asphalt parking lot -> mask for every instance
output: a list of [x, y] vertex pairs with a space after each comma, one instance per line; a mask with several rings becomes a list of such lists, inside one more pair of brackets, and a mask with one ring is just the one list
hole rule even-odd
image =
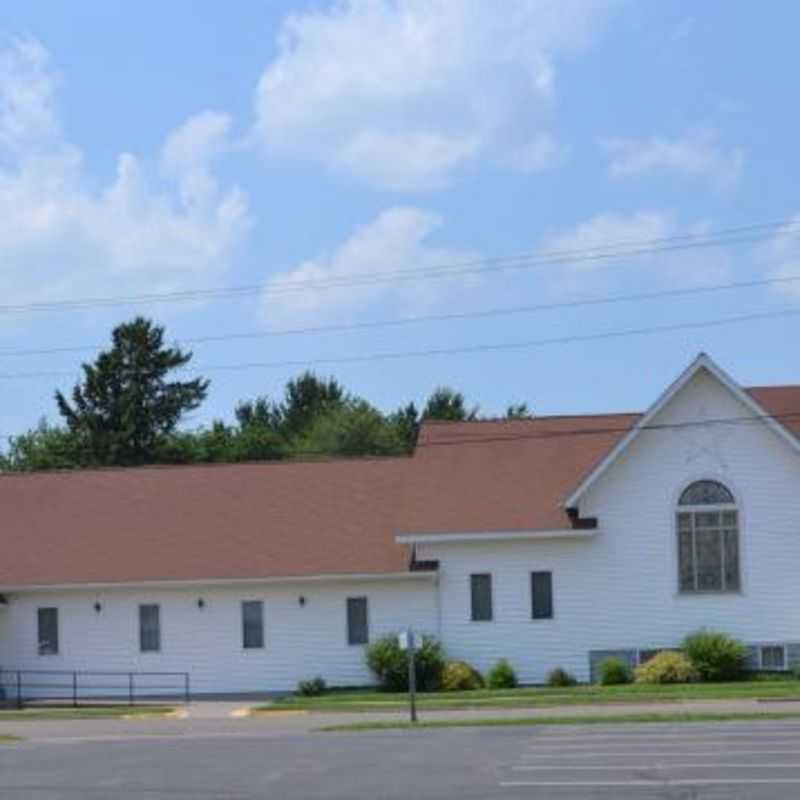
[[208, 726], [159, 729], [155, 723], [132, 727], [130, 735], [120, 735], [118, 726], [106, 739], [102, 722], [89, 734], [62, 734], [37, 735], [22, 743], [0, 747], [0, 799], [5, 800], [74, 800], [78, 798], [136, 798], [140, 800], [191, 798], [230, 800], [277, 798], [281, 800], [363, 800], [413, 798], [449, 800], [458, 798], [600, 800], [619, 798], [686, 800], [781, 800], [800, 797], [800, 722], [575, 726], [486, 728], [322, 734], [288, 729], [282, 734], [253, 720], [215, 730]]

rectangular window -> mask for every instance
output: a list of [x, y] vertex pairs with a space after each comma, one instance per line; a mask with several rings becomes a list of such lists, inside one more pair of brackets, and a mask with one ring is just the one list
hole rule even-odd
[[368, 643], [369, 638], [368, 633], [368, 603], [366, 597], [347, 598], [347, 633], [349, 645], [360, 645]]
[[145, 604], [139, 606], [139, 628], [140, 652], [158, 652], [161, 648], [160, 623], [160, 607], [156, 604]]
[[37, 613], [38, 633], [38, 651], [39, 655], [57, 655], [59, 651], [58, 608], [39, 608]]
[[531, 592], [532, 614], [532, 619], [551, 619], [553, 615], [552, 580], [552, 573], [549, 571], [531, 572]]
[[492, 576], [488, 573], [483, 574], [474, 574], [470, 576], [471, 600], [471, 617], [472, 621], [490, 621], [493, 619], [492, 596]]
[[760, 654], [761, 668], [765, 670], [782, 670], [786, 669], [785, 648], [779, 645], [777, 646], [762, 646], [760, 649]]
[[241, 605], [242, 615], [242, 623], [243, 649], [260, 649], [264, 647], [263, 601], [243, 601]]

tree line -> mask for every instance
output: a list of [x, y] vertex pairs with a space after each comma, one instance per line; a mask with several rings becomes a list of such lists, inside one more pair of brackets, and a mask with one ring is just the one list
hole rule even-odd
[[[93, 362], [82, 364], [82, 377], [68, 396], [57, 390], [54, 396], [61, 423], [53, 425], [44, 420], [35, 428], [11, 439], [6, 451], [0, 455], [0, 469], [12, 471], [162, 464], [231, 462], [335, 456], [400, 455], [412, 452], [421, 422], [428, 420], [478, 420], [479, 408], [467, 405], [463, 394], [448, 387], [436, 388], [420, 410], [412, 401], [387, 414], [344, 388], [334, 377], [324, 378], [307, 371], [288, 381], [280, 400], [264, 395], [240, 402], [234, 409], [232, 421], [217, 420], [198, 430], [181, 429], [181, 422], [205, 401], [211, 382], [202, 376], [182, 380], [178, 378], [188, 371], [192, 353], [166, 343], [164, 327], [140, 316], [113, 329], [110, 348], [101, 351]], [[530, 415], [526, 404], [508, 407], [506, 417], [519, 419]]]

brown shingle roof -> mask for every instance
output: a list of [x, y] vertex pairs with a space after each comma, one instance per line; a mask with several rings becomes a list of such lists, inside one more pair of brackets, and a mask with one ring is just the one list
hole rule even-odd
[[770, 414], [776, 416], [783, 425], [797, 436], [800, 436], [800, 386], [776, 386], [752, 387], [745, 390]]
[[47, 584], [318, 575], [397, 572], [408, 568], [407, 548], [394, 543], [398, 502], [409, 458], [236, 465], [194, 466], [96, 470], [3, 476], [0, 480], [0, 585]]
[[[526, 420], [504, 420], [464, 423], [433, 422], [423, 426], [408, 481], [401, 525], [405, 533], [427, 533], [548, 530], [570, 527], [571, 523], [561, 504], [566, 497], [629, 429], [639, 420], [640, 414], [543, 417]], [[780, 420], [788, 429], [800, 436], [800, 386], [746, 388], [768, 413], [780, 417], [796, 412], [798, 416]]]
[[423, 426], [409, 479], [401, 524], [404, 531], [414, 533], [547, 530], [569, 527], [569, 521], [560, 503], [564, 496], [639, 418], [638, 414], [532, 418], [528, 420], [504, 420], [467, 423], [430, 423]]
[[[414, 458], [115, 469], [0, 476], [0, 592], [4, 586], [388, 573], [408, 570], [409, 549], [396, 543], [396, 534], [543, 530], [568, 527], [569, 521], [560, 504], [565, 496], [640, 417], [638, 413], [462, 423], [429, 423], [423, 426]], [[780, 416], [800, 411], [800, 387], [761, 387], [748, 390], [769, 413]], [[800, 436], [800, 416], [781, 422]]]

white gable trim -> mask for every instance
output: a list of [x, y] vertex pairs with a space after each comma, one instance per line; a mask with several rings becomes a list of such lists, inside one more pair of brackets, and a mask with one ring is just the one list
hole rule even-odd
[[713, 376], [756, 416], [762, 418], [765, 425], [788, 444], [796, 452], [800, 453], [800, 441], [775, 419], [751, 396], [745, 391], [705, 353], [701, 353], [684, 371], [660, 396], [629, 432], [623, 436], [615, 446], [593, 469], [563, 503], [564, 508], [576, 508], [580, 499], [601, 475], [605, 473], [646, 427], [651, 424], [654, 418], [692, 379], [700, 370], [705, 370]]

